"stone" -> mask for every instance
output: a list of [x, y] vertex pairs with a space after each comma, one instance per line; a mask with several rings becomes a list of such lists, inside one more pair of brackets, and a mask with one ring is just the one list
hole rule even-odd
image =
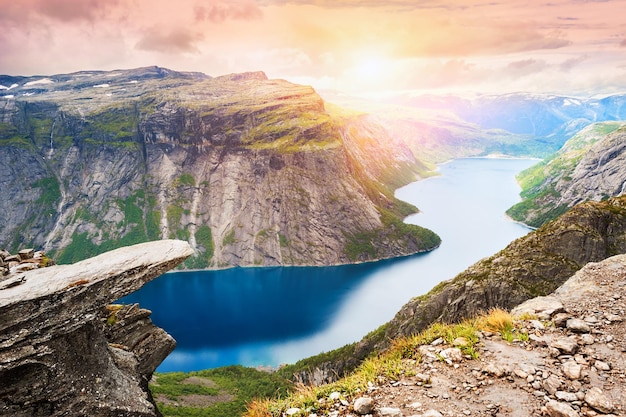
[[107, 327], [107, 320], [112, 312], [106, 306], [141, 287], [147, 282], [176, 266], [194, 253], [187, 242], [163, 240], [122, 248], [70, 265], [51, 266], [23, 273], [20, 284], [13, 286], [0, 286], [0, 400], [11, 396], [11, 402], [2, 404], [1, 414], [15, 417], [61, 415], [88, 415], [94, 417], [121, 415], [128, 417], [149, 417], [159, 415], [148, 389], [147, 384], [155, 368], [175, 347], [175, 341], [148, 319], [149, 311], [139, 309], [125, 310], [128, 328], [122, 325]]
[[608, 363], [598, 360], [596, 360], [594, 364], [595, 368], [601, 371], [610, 371], [611, 367]]
[[355, 412], [360, 415], [364, 415], [369, 414], [373, 411], [373, 399], [369, 397], [359, 397], [355, 402], [353, 407]]
[[587, 333], [581, 335], [581, 341], [586, 345], [591, 345], [595, 343], [595, 338], [591, 334]]
[[422, 414], [422, 417], [443, 417], [442, 413], [439, 412], [439, 411], [432, 409], [430, 409], [428, 410]]
[[619, 322], [623, 321], [623, 318], [621, 316], [609, 313], [606, 313], [604, 316], [606, 320], [607, 320], [610, 322]]
[[581, 365], [577, 363], [572, 361], [568, 361], [563, 364], [563, 371], [566, 377], [572, 380], [576, 380], [580, 379], [582, 370], [582, 366]]
[[551, 417], [579, 417], [578, 412], [573, 409], [570, 405], [562, 402], [554, 401], [550, 400], [546, 405], [546, 414]]
[[463, 337], [458, 337], [452, 342], [452, 346], [457, 347], [465, 347], [470, 345], [470, 341], [467, 338]]
[[511, 314], [515, 316], [519, 316], [526, 314], [536, 315], [540, 318], [548, 318], [554, 314], [563, 311], [564, 308], [562, 303], [556, 297], [550, 296], [546, 296], [544, 297], [537, 297], [526, 301], [511, 310]]
[[562, 384], [562, 381], [555, 375], [553, 374], [544, 380], [542, 385], [543, 389], [551, 395], [553, 395], [558, 391]]
[[553, 395], [559, 400], [569, 402], [573, 402], [578, 400], [577, 394], [575, 393], [568, 392], [562, 391], [558, 391]]
[[444, 343], [444, 339], [440, 337], [431, 342], [432, 347], [433, 346], [437, 346], [443, 343]]
[[530, 334], [529, 337], [529, 341], [530, 341], [537, 346], [542, 347], [543, 347], [547, 346], [547, 342], [544, 337], [535, 335], [536, 334]]
[[578, 347], [577, 341], [571, 337], [564, 338], [560, 338], [556, 340], [551, 343], [551, 347], [558, 349], [561, 352], [572, 355], [577, 351]]
[[570, 315], [566, 313], [558, 313], [554, 315], [552, 319], [555, 326], [557, 327], [564, 328], [566, 325], [567, 321], [570, 317]]
[[[516, 376], [522, 379], [527, 379], [529, 376], [529, 374], [520, 369], [516, 369], [513, 371]], [[532, 382], [531, 380], [530, 382]]]
[[571, 318], [567, 320], [566, 324], [566, 328], [574, 332], [581, 333], [588, 333], [592, 330], [591, 329], [589, 325], [586, 321], [579, 319], [573, 318]]
[[335, 391], [329, 395], [329, 399], [333, 401], [336, 401], [340, 399], [341, 395], [339, 392]]
[[383, 407], [378, 410], [378, 415], [381, 417], [401, 417], [403, 416], [401, 411], [399, 408]]
[[604, 394], [602, 390], [596, 387], [592, 387], [587, 391], [585, 395], [584, 400], [590, 407], [602, 413], [612, 413], [615, 409], [615, 407]]
[[493, 363], [490, 363], [484, 367], [483, 370], [484, 373], [500, 378], [506, 374], [506, 370], [504, 368]]
[[463, 356], [462, 351], [458, 348], [449, 348], [441, 351], [440, 354], [446, 361], [447, 362], [452, 363], [456, 362], [460, 362], [463, 360]]
[[533, 328], [537, 330], [545, 330], [545, 327], [541, 321], [537, 320], [531, 320], [530, 323]]
[[18, 254], [18, 255], [21, 260], [25, 260], [33, 258], [35, 251], [35, 250], [31, 248], [32, 249], [24, 249], [19, 251]]

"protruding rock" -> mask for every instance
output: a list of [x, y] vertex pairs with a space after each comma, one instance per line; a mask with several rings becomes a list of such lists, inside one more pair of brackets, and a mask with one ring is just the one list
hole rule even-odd
[[104, 306], [138, 289], [147, 282], [177, 265], [194, 252], [186, 242], [169, 240], [153, 242], [122, 248], [78, 263], [34, 270], [3, 281], [0, 291], [0, 415], [17, 417], [59, 415], [70, 415], [146, 417], [158, 415], [147, 389], [147, 383], [154, 369], [174, 347], [174, 340], [148, 321], [148, 310], [138, 310], [137, 316], [130, 313], [123, 318], [132, 328], [127, 329], [106, 323], [109, 313]]
[[510, 313], [515, 316], [519, 316], [526, 314], [536, 315], [541, 318], [548, 318], [554, 314], [563, 311], [563, 305], [557, 298], [550, 296], [543, 297], [538, 297], [528, 300], [516, 307]]
[[355, 402], [353, 407], [356, 414], [363, 415], [370, 414], [373, 410], [373, 402], [372, 398], [368, 397], [359, 397]]
[[574, 318], [571, 318], [567, 320], [566, 324], [566, 328], [574, 332], [581, 333], [588, 333], [592, 330], [591, 329], [588, 323], [583, 320]]

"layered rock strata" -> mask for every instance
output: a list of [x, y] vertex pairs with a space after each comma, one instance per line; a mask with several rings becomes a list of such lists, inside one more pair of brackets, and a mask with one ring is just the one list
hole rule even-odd
[[55, 266], [12, 275], [0, 282], [0, 415], [13, 417], [85, 415], [92, 416], [157, 416], [158, 412], [148, 390], [148, 381], [157, 366], [175, 347], [175, 341], [166, 332], [152, 324], [148, 317], [150, 312], [134, 306], [108, 306], [114, 301], [138, 289], [144, 284], [177, 265], [193, 253], [187, 242], [167, 240], [146, 243], [120, 249], [71, 265]]

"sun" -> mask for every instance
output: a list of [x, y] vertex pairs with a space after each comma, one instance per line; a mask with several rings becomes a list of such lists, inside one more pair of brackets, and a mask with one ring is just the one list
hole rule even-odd
[[378, 57], [368, 57], [363, 59], [357, 64], [356, 69], [356, 76], [360, 79], [364, 81], [373, 81], [380, 80], [384, 75], [384, 63], [382, 59]]

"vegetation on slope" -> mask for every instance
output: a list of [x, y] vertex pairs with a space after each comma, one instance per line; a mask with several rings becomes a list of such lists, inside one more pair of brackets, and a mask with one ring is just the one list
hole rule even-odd
[[275, 374], [238, 366], [231, 366], [215, 369], [186, 373], [155, 373], [150, 388], [160, 411], [166, 417], [231, 417], [240, 415], [244, 412], [246, 405], [256, 398], [279, 398], [284, 397], [292, 390], [293, 384]]
[[[562, 198], [562, 191], [572, 180], [573, 173], [581, 160], [594, 144], [606, 138], [610, 134], [623, 127], [623, 122], [605, 122], [592, 124], [578, 133], [565, 143], [562, 149], [548, 157], [543, 161], [521, 172], [517, 177], [519, 183], [522, 189], [521, 193], [522, 201], [509, 209], [506, 213], [513, 219], [527, 224], [532, 227], [539, 227], [567, 211], [573, 203]], [[587, 200], [589, 196], [579, 195], [578, 198]]]

